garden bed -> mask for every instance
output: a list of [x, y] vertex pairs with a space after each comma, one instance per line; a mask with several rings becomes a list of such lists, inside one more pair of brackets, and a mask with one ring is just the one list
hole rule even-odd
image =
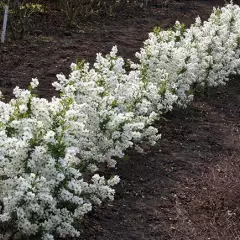
[[[135, 239], [177, 239], [221, 239], [227, 240], [239, 238], [240, 225], [239, 220], [239, 203], [240, 191], [238, 185], [240, 178], [239, 172], [240, 168], [239, 158], [240, 148], [239, 142], [240, 96], [239, 78], [234, 78], [227, 87], [221, 87], [211, 90], [207, 96], [197, 96], [193, 104], [187, 109], [183, 110], [177, 109], [165, 116], [166, 120], [156, 123], [161, 130], [162, 138], [153, 148], [145, 149], [145, 154], [140, 154], [133, 151], [129, 152], [130, 159], [118, 164], [117, 173], [122, 181], [117, 187], [116, 200], [94, 210], [85, 221], [82, 239], [120, 240]], [[108, 53], [113, 45], [118, 45], [120, 55], [126, 58], [134, 59], [134, 53], [139, 50], [150, 31], [157, 25], [167, 28], [171, 27], [177, 19], [189, 25], [198, 14], [205, 20], [209, 15], [213, 6], [222, 3], [217, 1], [210, 3], [206, 1], [180, 1], [182, 7], [173, 7], [169, 9], [155, 8], [145, 12], [137, 12], [127, 17], [117, 17], [116, 20], [108, 19], [84, 23], [78, 28], [69, 30], [57, 23], [58, 16], [43, 16], [43, 21], [39, 23], [39, 18], [33, 19], [34, 29], [30, 29], [24, 40], [13, 42], [9, 41], [6, 45], [1, 45], [0, 80], [0, 89], [9, 99], [13, 88], [17, 85], [21, 87], [27, 87], [32, 77], [38, 77], [40, 83], [38, 94], [42, 97], [49, 98], [56, 94], [51, 84], [56, 79], [55, 74], [62, 72], [67, 75], [70, 63], [85, 58], [88, 62], [93, 62], [97, 52]]]

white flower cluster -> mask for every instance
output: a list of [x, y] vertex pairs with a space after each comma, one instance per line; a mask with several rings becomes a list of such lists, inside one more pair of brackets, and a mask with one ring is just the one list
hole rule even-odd
[[68, 79], [63, 74], [57, 75], [58, 81], [53, 84], [61, 94], [60, 98], [55, 97], [50, 101], [36, 97], [33, 93], [38, 84], [38, 79], [33, 79], [28, 90], [14, 89], [15, 98], [8, 103], [0, 102], [0, 201], [2, 205], [0, 216], [0, 221], [7, 222], [24, 237], [29, 236], [34, 236], [44, 240], [54, 239], [54, 236], [63, 237], [69, 236], [76, 237], [80, 234], [78, 228], [82, 217], [92, 209], [93, 204], [100, 204], [107, 199], [113, 200], [114, 194], [113, 186], [119, 182], [119, 176], [114, 176], [107, 180], [99, 174], [99, 167], [114, 167], [117, 160], [123, 158], [126, 150], [132, 146], [141, 151], [141, 146], [144, 141], [153, 144], [161, 137], [156, 128], [152, 126], [153, 122], [161, 117], [163, 113], [170, 110], [176, 105], [185, 106], [193, 97], [194, 89], [198, 86], [215, 86], [226, 83], [230, 74], [240, 73], [240, 8], [236, 5], [230, 4], [221, 9], [215, 9], [209, 20], [201, 24], [201, 20], [197, 18], [195, 23], [188, 30], [177, 21], [174, 30], [162, 31], [157, 28], [149, 36], [140, 52], [135, 55], [139, 58], [139, 63], [131, 63], [130, 71], [126, 71], [126, 64], [122, 58], [118, 56], [116, 46], [105, 58], [99, 53], [93, 68], [86, 63], [71, 64], [72, 71]]
[[162, 31], [157, 27], [154, 32], [149, 34], [149, 39], [145, 41], [144, 47], [136, 55], [141, 64], [133, 64], [133, 66], [141, 71], [141, 77], [151, 82], [155, 85], [155, 92], [157, 95], [159, 88], [162, 93], [163, 97], [161, 101], [165, 103], [159, 106], [165, 109], [172, 109], [172, 102], [184, 107], [193, 97], [193, 92], [196, 86], [216, 86], [225, 83], [228, 79], [229, 75], [239, 73], [240, 59], [239, 60], [240, 48], [239, 49], [240, 41], [240, 10], [238, 5], [230, 4], [220, 10], [215, 8], [208, 21], [201, 24], [201, 20], [198, 16], [195, 23], [189, 29], [185, 29], [185, 26], [177, 21], [173, 30]]
[[[97, 174], [90, 174], [85, 168], [89, 167], [81, 154], [83, 148], [86, 155], [93, 144], [90, 140], [87, 129], [85, 125], [87, 117], [82, 110], [82, 106], [75, 104], [71, 97], [53, 98], [51, 102], [36, 97], [28, 90], [22, 90], [17, 87], [13, 90], [16, 98], [7, 103], [0, 102], [0, 174], [1, 178], [0, 191], [0, 198], [2, 205], [0, 221], [14, 223], [12, 227], [19, 231], [23, 238], [30, 235], [45, 239], [53, 239], [53, 234], [61, 237], [70, 236], [79, 236], [79, 232], [75, 227], [83, 216], [92, 209], [92, 204], [99, 204], [106, 199], [113, 200], [114, 192], [112, 187], [120, 181], [117, 176], [107, 180]], [[34, 79], [31, 84], [31, 91], [37, 86], [38, 82]]]

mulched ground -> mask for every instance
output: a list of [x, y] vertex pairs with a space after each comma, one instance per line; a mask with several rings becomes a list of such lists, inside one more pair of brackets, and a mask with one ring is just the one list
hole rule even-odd
[[[130, 159], [119, 163], [116, 172], [122, 180], [116, 189], [116, 200], [97, 208], [85, 219], [82, 240], [184, 240], [231, 240], [240, 239], [240, 133], [240, 76], [231, 81], [229, 85], [210, 90], [207, 96], [199, 94], [188, 109], [177, 109], [165, 116], [166, 119], [156, 123], [163, 138], [152, 149], [146, 149], [145, 154], [140, 155], [133, 151], [129, 152]], [[83, 58], [93, 63], [96, 52], [108, 53], [113, 45], [118, 45], [120, 54], [126, 58], [134, 59], [134, 53], [139, 50], [147, 36], [154, 26], [159, 25], [165, 28], [171, 27], [177, 19], [189, 25], [199, 15], [206, 20], [212, 10], [212, 6], [223, 5], [224, 1], [175, 1], [169, 8], [157, 7], [145, 12], [137, 11], [127, 16], [121, 15], [117, 16], [115, 20], [108, 19], [85, 22], [79, 27], [74, 29], [65, 29], [57, 16], [48, 15], [38, 16], [33, 20], [34, 28], [29, 28], [28, 33], [23, 40], [15, 42], [8, 41], [5, 45], [0, 45], [0, 89], [5, 94], [7, 99], [11, 98], [13, 86], [27, 87], [32, 77], [38, 77], [40, 82], [38, 93], [42, 97], [49, 98], [56, 94], [50, 84], [56, 80], [55, 74], [62, 72], [68, 75], [70, 63]]]

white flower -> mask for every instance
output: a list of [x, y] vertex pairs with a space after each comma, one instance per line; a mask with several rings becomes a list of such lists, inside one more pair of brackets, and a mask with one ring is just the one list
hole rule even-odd
[[37, 78], [32, 78], [31, 84], [30, 82], [32, 88], [34, 89], [35, 88], [39, 85], [39, 82]]
[[113, 186], [119, 183], [120, 181], [120, 180], [119, 176], [114, 176], [114, 177], [108, 180], [108, 184], [109, 186]]
[[25, 104], [21, 104], [19, 107], [19, 112], [21, 113], [25, 113], [28, 109], [26, 105]]

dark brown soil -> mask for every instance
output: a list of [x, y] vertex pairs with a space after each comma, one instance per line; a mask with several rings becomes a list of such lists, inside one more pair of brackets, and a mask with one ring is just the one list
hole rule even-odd
[[[240, 239], [240, 96], [240, 78], [236, 77], [228, 86], [210, 90], [208, 96], [199, 95], [188, 109], [177, 109], [165, 116], [166, 120], [157, 123], [163, 139], [154, 147], [146, 150], [145, 154], [140, 155], [135, 152], [129, 152], [130, 159], [119, 163], [116, 172], [122, 180], [116, 190], [116, 200], [95, 209], [84, 222], [83, 234], [81, 239], [86, 240], [188, 240], [231, 240]], [[64, 28], [59, 24], [57, 16], [35, 16], [34, 28], [30, 28], [24, 40], [8, 43], [0, 46], [0, 88], [9, 100], [14, 86], [27, 87], [32, 77], [38, 77], [40, 82], [39, 95], [48, 98], [56, 94], [51, 86], [52, 82], [56, 80], [55, 74], [62, 72], [68, 75], [70, 63], [83, 58], [93, 63], [96, 52], [108, 53], [113, 45], [118, 45], [119, 51], [123, 57], [133, 59], [135, 52], [139, 50], [150, 31], [157, 25], [167, 28], [172, 26], [177, 19], [188, 25], [193, 22], [195, 17], [199, 15], [205, 20], [211, 12], [213, 6], [223, 5], [224, 1], [175, 1], [169, 8], [153, 8], [146, 12], [138, 11], [127, 17], [119, 16], [115, 19], [107, 19], [83, 23], [79, 28], [71, 29]]]

